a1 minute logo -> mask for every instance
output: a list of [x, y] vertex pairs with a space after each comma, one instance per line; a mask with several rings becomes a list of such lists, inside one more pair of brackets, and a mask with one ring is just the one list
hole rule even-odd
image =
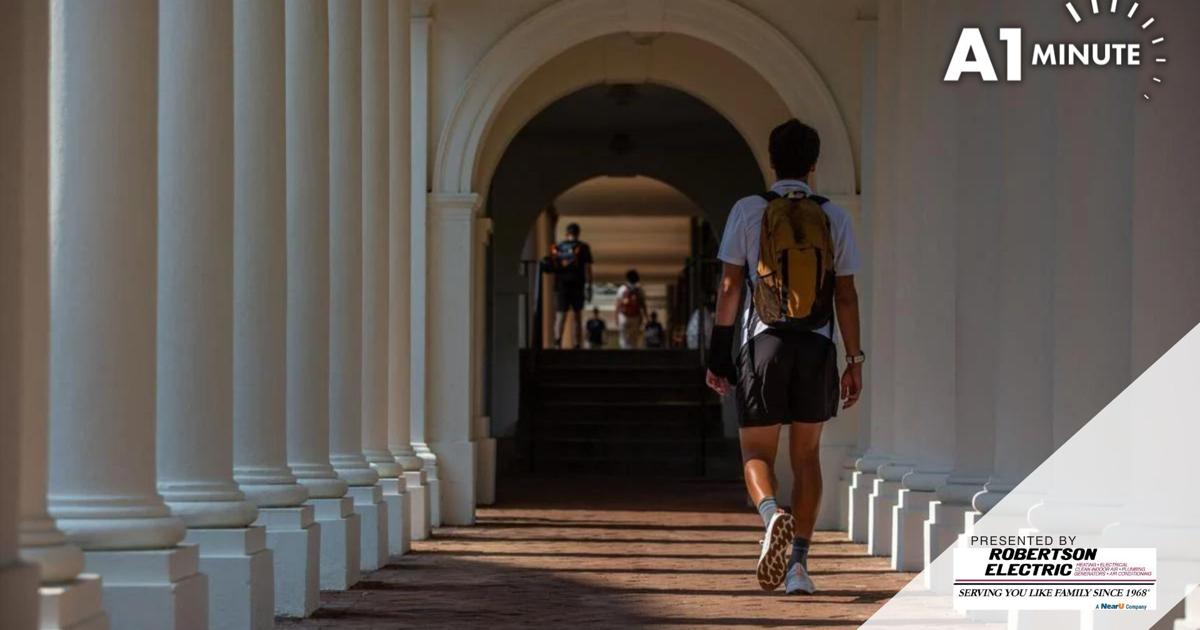
[[[1167, 56], [1154, 53], [1154, 47], [1167, 41], [1163, 35], [1152, 35], [1148, 45], [1141, 41], [1120, 41], [1077, 43], [1034, 43], [1028, 63], [1033, 67], [1104, 66], [1123, 67], [1140, 66], [1144, 63], [1167, 64]], [[983, 32], [978, 28], [963, 28], [944, 77], [945, 82], [957, 82], [966, 74], [976, 74], [985, 82], [999, 82], [999, 76], [988, 52]], [[1024, 65], [1022, 28], [999, 28], [998, 36], [1005, 48], [1005, 81], [1018, 82], [1022, 80]], [[1138, 25], [1140, 3], [1134, 1], [1125, 8], [1120, 0], [1091, 0], [1092, 15], [1098, 15], [1102, 12], [1101, 2], [1108, 4], [1106, 8], [1110, 14], [1122, 13], [1135, 29], [1137, 36], [1149, 35], [1156, 22], [1155, 17], [1148, 17]], [[1084, 19], [1071, 1], [1064, 6], [1075, 23], [1081, 23]], [[1162, 85], [1163, 81], [1156, 71], [1151, 77], [1151, 83]], [[1151, 100], [1148, 88], [1141, 95], [1147, 101]]]

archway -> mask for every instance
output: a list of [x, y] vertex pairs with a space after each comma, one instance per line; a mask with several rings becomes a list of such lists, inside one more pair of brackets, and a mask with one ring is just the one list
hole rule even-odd
[[[429, 360], [426, 439], [435, 452], [448, 454], [442, 474], [443, 515], [450, 522], [470, 523], [476, 496], [487, 498], [494, 481], [494, 454], [485, 393], [488, 306], [485, 264], [491, 231], [502, 227], [485, 214], [492, 214], [496, 164], [525, 122], [564, 93], [594, 84], [654, 83], [682, 88], [710, 105], [748, 142], [755, 173], [753, 184], [738, 185], [738, 195], [761, 188], [766, 180], [765, 129], [787, 116], [801, 117], [821, 131], [825, 143], [818, 181], [822, 192], [856, 210], [856, 173], [847, 128], [826, 84], [798, 48], [764, 19], [728, 0], [665, 1], [568, 0], [551, 5], [510, 30], [478, 63], [445, 124], [437, 146], [428, 204], [430, 242], [427, 351]], [[701, 47], [736, 71], [709, 75], [707, 85], [682, 51]], [[589, 45], [610, 47], [568, 77], [552, 75], [556, 62]], [[752, 86], [762, 96], [742, 99], [765, 105], [758, 110], [745, 111], [718, 97], [738, 85]], [[678, 186], [668, 163], [635, 171]], [[583, 179], [607, 172], [603, 168], [558, 182], [560, 191]], [[612, 40], [621, 38], [635, 48], [612, 46]], [[736, 196], [719, 204], [728, 208]], [[517, 95], [528, 87], [526, 99]]]
[[[639, 41], [650, 41], [655, 35], [669, 33], [690, 37], [715, 46], [752, 68], [774, 91], [790, 113], [813, 125], [823, 137], [822, 188], [827, 195], [855, 195], [856, 180], [852, 149], [844, 119], [828, 87], [804, 54], [772, 25], [731, 0], [570, 0], [553, 4], [524, 21], [504, 36], [474, 69], [440, 136], [433, 168], [432, 188], [435, 194], [478, 193], [487, 184], [479, 179], [478, 167], [483, 144], [501, 111], [510, 105], [512, 94], [536, 71], [578, 44], [613, 34], [629, 34]], [[526, 119], [537, 110], [538, 103], [527, 104]], [[733, 121], [738, 128], [752, 128], [753, 122]], [[670, 85], [672, 76], [659, 78]], [[580, 81], [594, 81], [584, 73]]]

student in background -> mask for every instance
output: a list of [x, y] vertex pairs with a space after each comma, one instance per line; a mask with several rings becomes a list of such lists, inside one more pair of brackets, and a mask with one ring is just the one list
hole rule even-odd
[[589, 349], [597, 349], [603, 347], [604, 343], [604, 334], [607, 329], [607, 324], [601, 317], [599, 308], [593, 308], [593, 316], [586, 324], [586, 347]]
[[645, 325], [644, 334], [645, 346], [648, 348], [661, 348], [665, 346], [665, 332], [663, 326], [658, 320], [657, 312], [650, 312], [649, 317], [649, 322]]
[[555, 278], [556, 310], [554, 336], [556, 348], [561, 348], [564, 329], [568, 312], [574, 313], [574, 347], [579, 348], [582, 340], [582, 327], [581, 314], [585, 301], [590, 301], [592, 289], [592, 257], [590, 247], [579, 238], [581, 230], [579, 224], [571, 223], [566, 228], [566, 240], [551, 246], [550, 266]]
[[642, 334], [642, 324], [646, 314], [645, 295], [640, 285], [640, 275], [634, 268], [626, 272], [626, 281], [618, 290], [616, 298], [616, 307], [620, 338], [620, 348], [625, 349], [632, 349], [640, 346]]

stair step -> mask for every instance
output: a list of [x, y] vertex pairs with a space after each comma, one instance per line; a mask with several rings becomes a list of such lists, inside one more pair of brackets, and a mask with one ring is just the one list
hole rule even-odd
[[[626, 476], [637, 479], [658, 477], [663, 478], [695, 477], [701, 474], [702, 464], [699, 459], [683, 460], [630, 461], [606, 459], [569, 459], [545, 458], [534, 460], [532, 471], [537, 474], [550, 474], [567, 476], [574, 475], [605, 475]], [[636, 479], [631, 479], [629, 483], [635, 483]]]
[[698, 404], [703, 401], [706, 394], [702, 384], [688, 385], [626, 384], [595, 383], [591, 384], [557, 383], [539, 383], [537, 390], [538, 399], [544, 402], [556, 402], [601, 403], [611, 401], [653, 403], [689, 403]]
[[564, 365], [559, 367], [539, 369], [535, 377], [539, 383], [565, 384], [598, 384], [618, 385], [639, 384], [662, 385], [690, 385], [703, 384], [703, 372], [697, 367], [653, 366], [637, 366], [623, 367], [582, 365]]
[[[565, 366], [607, 366], [611, 367], [667, 366], [699, 368], [700, 364], [699, 352], [692, 350], [543, 350], [536, 353], [537, 368]], [[522, 351], [528, 361], [528, 351]]]
[[587, 402], [571, 400], [541, 401], [533, 411], [533, 419], [539, 422], [566, 419], [577, 422], [624, 423], [640, 424], [660, 421], [669, 422], [681, 420], [690, 421], [705, 419], [720, 419], [720, 406], [715, 404], [691, 402], [669, 402], [595, 401]]

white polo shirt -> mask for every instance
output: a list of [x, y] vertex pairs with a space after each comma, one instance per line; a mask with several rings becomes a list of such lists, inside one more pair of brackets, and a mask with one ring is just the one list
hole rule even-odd
[[[751, 281], [756, 279], [760, 243], [762, 215], [769, 203], [760, 196], [756, 195], [743, 198], [735, 204], [727, 220], [717, 258], [726, 263], [745, 267]], [[860, 269], [861, 261], [853, 231], [852, 221], [844, 209], [832, 202], [827, 202], [822, 207], [829, 219], [834, 247], [834, 271], [837, 276], [848, 276], [856, 274]], [[743, 313], [744, 328], [741, 332], [741, 344], [769, 328], [758, 319], [752, 307], [752, 301], [747, 290]], [[781, 196], [798, 190], [808, 194], [814, 194], [803, 180], [785, 179], [776, 182], [770, 189]], [[832, 323], [816, 332], [832, 338]]]

